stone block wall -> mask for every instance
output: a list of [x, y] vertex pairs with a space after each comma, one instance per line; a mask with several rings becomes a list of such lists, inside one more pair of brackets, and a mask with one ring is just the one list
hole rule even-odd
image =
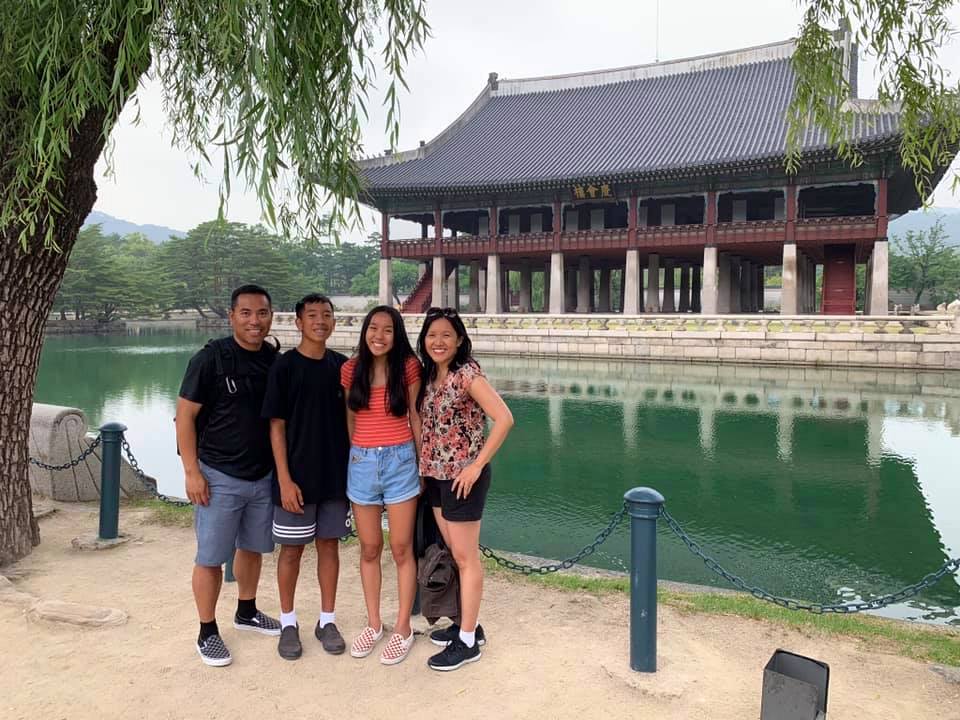
[[[508, 314], [504, 315], [462, 315], [477, 354], [503, 354], [539, 357], [577, 357], [810, 366], [960, 370], [960, 315], [892, 317], [837, 316], [833, 317], [664, 315], [657, 316]], [[357, 345], [363, 315], [339, 314], [331, 345], [349, 354]], [[296, 345], [299, 336], [290, 313], [277, 313], [273, 330], [286, 349]], [[406, 315], [405, 324], [413, 345], [423, 321], [423, 315]]]

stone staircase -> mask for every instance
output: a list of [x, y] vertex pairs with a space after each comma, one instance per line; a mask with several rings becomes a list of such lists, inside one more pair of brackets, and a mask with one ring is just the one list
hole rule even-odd
[[418, 281], [413, 290], [401, 306], [401, 312], [406, 313], [423, 313], [430, 307], [432, 298], [432, 268], [428, 267], [426, 271]]

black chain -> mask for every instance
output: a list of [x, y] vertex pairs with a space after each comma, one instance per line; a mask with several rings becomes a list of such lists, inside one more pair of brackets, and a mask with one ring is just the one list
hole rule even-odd
[[179, 507], [185, 507], [193, 504], [189, 501], [181, 498], [172, 497], [158, 492], [155, 484], [151, 482], [140, 467], [138, 462], [133, 454], [125, 435], [121, 435], [121, 446], [126, 456], [128, 463], [143, 486], [153, 497], [165, 503]]
[[510, 559], [499, 556], [489, 548], [481, 544], [480, 549], [482, 554], [486, 557], [494, 560], [499, 566], [527, 575], [544, 575], [562, 570], [569, 569], [591, 554], [595, 552], [600, 545], [604, 543], [622, 521], [626, 513], [626, 503], [613, 515], [608, 525], [595, 537], [594, 541], [587, 545], [574, 555], [558, 563], [547, 564], [540, 566], [534, 566], [518, 563]]
[[98, 436], [92, 441], [90, 446], [83, 451], [75, 458], [65, 463], [58, 465], [54, 465], [45, 463], [32, 457], [29, 458], [29, 463], [33, 465], [45, 470], [54, 471], [63, 471], [75, 467], [88, 458], [100, 445], [102, 441], [102, 437]]
[[834, 613], [839, 614], [846, 614], [869, 610], [876, 610], [905, 600], [915, 596], [940, 581], [946, 575], [956, 573], [960, 568], [960, 558], [948, 560], [936, 571], [926, 575], [919, 581], [896, 592], [868, 600], [834, 604], [826, 604], [800, 601], [775, 595], [759, 587], [750, 585], [740, 577], [726, 570], [715, 560], [704, 552], [698, 543], [694, 541], [663, 506], [660, 512], [668, 526], [695, 556], [699, 557], [707, 567], [734, 586], [760, 600], [766, 601], [787, 609], [807, 611], [816, 614]]

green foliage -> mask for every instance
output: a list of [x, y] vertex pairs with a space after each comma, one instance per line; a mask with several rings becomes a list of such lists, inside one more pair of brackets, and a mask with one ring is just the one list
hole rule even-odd
[[926, 230], [908, 231], [903, 238], [893, 237], [889, 255], [889, 281], [891, 286], [900, 289], [909, 289], [915, 293], [913, 303], [918, 304], [923, 293], [928, 292], [932, 303], [950, 302], [960, 295], [960, 251], [955, 247], [948, 245], [942, 219]]
[[85, 229], [79, 233], [71, 261], [67, 268], [54, 308], [64, 314], [71, 311], [76, 319], [95, 319], [106, 322], [120, 315], [135, 315], [154, 311], [168, 288], [156, 276], [157, 249], [151, 242], [138, 235], [124, 237], [103, 235], [100, 226], [96, 225]]
[[960, 94], [956, 82], [950, 82], [939, 60], [939, 53], [954, 33], [946, 15], [955, 3], [947, 0], [805, 0], [806, 9], [793, 59], [797, 80], [795, 94], [788, 112], [787, 169], [795, 173], [800, 166], [802, 141], [811, 126], [824, 129], [830, 143], [839, 146], [839, 156], [856, 166], [862, 159], [860, 150], [849, 143], [848, 131], [855, 111], [842, 101], [851, 96], [851, 85], [844, 71], [842, 53], [838, 51], [833, 28], [850, 23], [855, 43], [875, 61], [878, 80], [878, 98], [882, 104], [899, 112], [902, 137], [899, 156], [903, 166], [914, 173], [917, 190], [921, 199], [929, 196], [937, 170], [950, 165], [960, 138]]
[[[262, 227], [211, 221], [192, 229], [184, 238], [173, 238], [158, 247], [138, 233], [123, 237], [103, 235], [99, 225], [83, 229], [76, 242], [54, 308], [64, 316], [108, 320], [116, 316], [153, 315], [175, 309], [191, 309], [225, 318], [229, 309], [229, 296], [233, 288], [252, 281], [269, 289], [277, 310], [292, 310], [296, 301], [308, 292], [322, 292], [332, 295], [378, 295], [379, 255], [377, 244], [293, 242], [272, 234]], [[395, 291], [403, 295], [412, 291], [418, 279], [417, 265], [408, 261], [393, 260]]]
[[55, 246], [57, 219], [71, 202], [64, 194], [66, 176], [76, 155], [74, 144], [79, 135], [104, 142], [148, 69], [162, 88], [175, 143], [195, 153], [197, 175], [209, 161], [206, 148], [215, 143], [220, 149], [221, 197], [225, 203], [236, 177], [257, 191], [266, 218], [289, 233], [311, 238], [322, 234], [324, 221], [336, 225], [357, 217], [356, 198], [361, 187], [354, 159], [362, 154], [361, 125], [375, 73], [378, 45], [386, 74], [387, 122], [391, 144], [397, 140], [398, 96], [404, 65], [428, 35], [423, 0], [344, 0], [318, 3], [314, 0], [6, 0], [0, 12], [0, 228], [14, 228], [22, 246], [39, 231], [48, 247]]

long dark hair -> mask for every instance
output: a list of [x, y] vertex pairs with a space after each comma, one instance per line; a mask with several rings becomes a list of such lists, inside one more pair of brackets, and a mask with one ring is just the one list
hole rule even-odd
[[427, 311], [425, 319], [417, 340], [417, 351], [420, 356], [423, 368], [421, 375], [422, 379], [417, 399], [417, 410], [421, 408], [425, 393], [428, 384], [436, 379], [437, 371], [437, 365], [430, 356], [426, 347], [426, 339], [430, 327], [435, 321], [444, 318], [450, 322], [460, 342], [452, 359], [449, 366], [449, 371], [453, 372], [468, 363], [476, 363], [472, 356], [472, 345], [465, 326], [457, 311], [452, 308], [442, 308], [432, 307]]
[[387, 354], [387, 402], [391, 414], [398, 417], [406, 416], [409, 407], [407, 389], [405, 378], [405, 365], [408, 357], [415, 356], [405, 329], [402, 316], [395, 308], [385, 305], [380, 305], [369, 311], [362, 324], [356, 358], [356, 364], [348, 398], [348, 407], [355, 411], [369, 407], [371, 384], [374, 366], [374, 358], [365, 339], [372, 317], [380, 312], [390, 316], [393, 324], [394, 335], [393, 346]]

